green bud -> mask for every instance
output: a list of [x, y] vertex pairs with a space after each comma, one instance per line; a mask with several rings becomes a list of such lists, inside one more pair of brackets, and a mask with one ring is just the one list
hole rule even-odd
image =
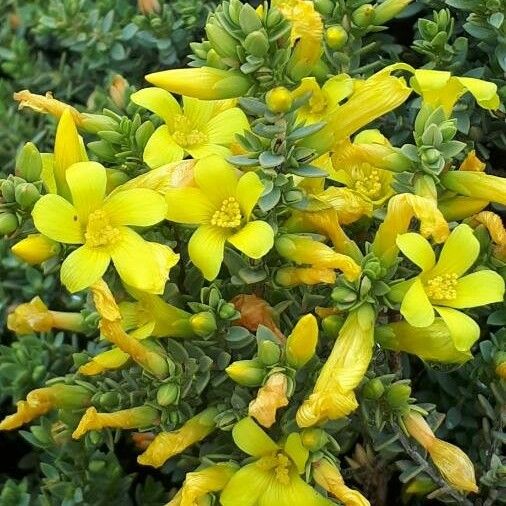
[[260, 18], [258, 14], [252, 6], [248, 4], [243, 4], [239, 16], [239, 24], [244, 33], [248, 34], [262, 28], [262, 23]]
[[333, 11], [335, 7], [336, 3], [330, 0], [314, 0], [314, 3], [316, 10], [322, 14], [326, 15], [330, 15]]
[[268, 366], [272, 366], [276, 364], [280, 360], [281, 351], [278, 345], [271, 341], [267, 340], [264, 340], [259, 343], [258, 348], [258, 358], [264, 365]]
[[234, 362], [228, 366], [225, 370], [229, 377], [238, 384], [249, 387], [256, 387], [261, 385], [267, 372], [259, 360], [242, 360]]
[[16, 162], [16, 166], [15, 173], [28, 182], [39, 181], [42, 170], [42, 158], [36, 146], [32, 143], [28, 141], [23, 147], [19, 153]]
[[266, 34], [262, 31], [257, 30], [250, 33], [248, 35], [244, 41], [243, 45], [247, 52], [254, 56], [261, 57], [265, 56], [269, 50], [269, 42]]
[[319, 451], [321, 449], [326, 445], [328, 441], [328, 437], [325, 431], [321, 429], [317, 428], [311, 428], [309, 429], [305, 429], [301, 431], [301, 436], [302, 444], [309, 450], [313, 452]]
[[367, 276], [362, 278], [360, 285], [359, 293], [360, 297], [365, 297], [370, 291], [372, 287], [372, 282]]
[[383, 2], [375, 6], [374, 24], [378, 25], [382, 25], [395, 17], [403, 11], [409, 4], [413, 0], [386, 0]]
[[115, 130], [118, 125], [116, 121], [112, 118], [108, 116], [99, 114], [82, 113], [80, 118], [82, 118], [80, 127], [85, 131], [89, 133], [95, 134], [100, 131]]
[[198, 313], [190, 317], [190, 325], [193, 331], [197, 336], [205, 338], [210, 336], [215, 332], [217, 328], [216, 321], [214, 315], [210, 312], [207, 311]]
[[411, 389], [410, 385], [402, 383], [396, 383], [389, 387], [386, 393], [386, 399], [391, 408], [399, 408], [405, 405], [410, 397], [411, 393]]
[[374, 378], [365, 384], [362, 390], [362, 394], [364, 398], [374, 400], [378, 400], [383, 394], [385, 390], [384, 384], [382, 382], [379, 378]]
[[375, 11], [373, 5], [369, 4], [364, 4], [356, 9], [352, 14], [352, 20], [357, 26], [362, 27], [367, 27], [374, 23]]
[[352, 289], [345, 287], [337, 287], [332, 290], [331, 296], [332, 300], [338, 303], [342, 303], [346, 304], [348, 303], [352, 303], [356, 301], [357, 297], [356, 293]]
[[437, 149], [433, 148], [430, 148], [421, 153], [421, 158], [423, 162], [430, 165], [436, 163], [439, 159], [441, 155], [441, 154]]
[[275, 26], [279, 23], [283, 21], [283, 17], [279, 10], [272, 7], [268, 9], [266, 24], [267, 28], [271, 28]]
[[2, 181], [1, 190], [2, 196], [5, 202], [10, 203], [10, 202], [14, 202], [15, 198], [15, 186], [14, 184], [11, 180], [7, 179], [9, 180], [4, 180]]
[[33, 183], [25, 183], [18, 185], [15, 189], [15, 197], [16, 201], [22, 209], [31, 209], [35, 203], [40, 197], [40, 193]]
[[55, 391], [55, 404], [58, 408], [71, 409], [81, 408], [89, 404], [91, 397], [90, 391], [83, 387], [77, 385], [55, 384], [48, 387]]
[[17, 228], [19, 224], [17, 217], [11, 213], [8, 212], [0, 214], [0, 236], [8, 235], [14, 232]]
[[99, 400], [100, 405], [107, 409], [111, 409], [116, 407], [119, 405], [120, 397], [119, 399], [119, 394], [115, 392], [107, 392], [100, 395]]
[[211, 22], [209, 22], [205, 27], [206, 35], [212, 46], [218, 54], [224, 57], [237, 57], [237, 50], [238, 42], [225, 30], [221, 27]]
[[326, 335], [332, 338], [336, 338], [340, 330], [343, 325], [345, 320], [342, 316], [336, 315], [331, 315], [326, 317], [322, 321], [322, 329]]
[[325, 33], [325, 38], [329, 47], [335, 50], [341, 49], [347, 43], [348, 39], [348, 34], [344, 28], [340, 25], [335, 25], [328, 28]]
[[168, 383], [163, 385], [158, 389], [156, 398], [159, 405], [164, 407], [173, 404], [178, 398], [179, 394], [179, 390], [178, 386], [172, 383]]
[[218, 313], [220, 318], [223, 319], [229, 319], [233, 317], [237, 314], [237, 311], [235, 307], [232, 303], [224, 303], [220, 308]]

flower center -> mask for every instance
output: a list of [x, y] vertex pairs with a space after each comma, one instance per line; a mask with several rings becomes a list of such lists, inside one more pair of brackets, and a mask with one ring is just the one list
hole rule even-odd
[[361, 194], [366, 196], [372, 198], [376, 197], [381, 190], [382, 187], [379, 173], [376, 169], [372, 169], [369, 174], [362, 173], [359, 178], [355, 181], [355, 190]]
[[99, 209], [89, 214], [87, 227], [85, 235], [86, 243], [92, 247], [109, 246], [117, 242], [120, 236], [120, 232], [118, 228], [112, 227], [105, 212]]
[[289, 458], [282, 452], [278, 452], [271, 455], [261, 458], [257, 463], [260, 468], [265, 471], [269, 471], [274, 470], [274, 474], [277, 481], [284, 485], [288, 485], [290, 481], [289, 475], [289, 471], [292, 464]]
[[457, 296], [456, 290], [458, 278], [457, 274], [451, 273], [437, 276], [427, 281], [425, 289], [429, 298], [440, 300], [454, 300]]
[[199, 130], [192, 128], [192, 123], [185, 115], [176, 115], [173, 120], [174, 130], [172, 136], [176, 143], [184, 147], [203, 143], [207, 141], [207, 135]]
[[215, 211], [213, 215], [211, 220], [211, 224], [223, 228], [234, 228], [239, 226], [241, 222], [242, 217], [239, 204], [237, 200], [233, 197], [230, 197], [224, 200], [219, 210]]

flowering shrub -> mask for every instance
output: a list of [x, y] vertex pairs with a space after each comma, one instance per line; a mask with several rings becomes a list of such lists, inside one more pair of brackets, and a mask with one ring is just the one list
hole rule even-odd
[[[136, 470], [156, 468], [169, 475], [173, 490], [158, 489], [148, 498], [149, 482], [137, 495], [138, 504], [202, 505], [257, 506], [394, 504], [402, 483], [402, 500], [423, 503], [431, 499], [457, 504], [495, 504], [505, 483], [500, 450], [506, 371], [506, 336], [503, 329], [489, 337], [486, 325], [504, 326], [506, 233], [498, 212], [506, 203], [506, 179], [490, 173], [458, 121], [462, 108], [498, 120], [505, 112], [495, 82], [400, 62], [353, 62], [353, 53], [363, 51], [363, 41], [409, 7], [410, 0], [386, 0], [382, 3], [273, 0], [258, 7], [232, 0], [222, 2], [208, 18], [203, 42], [193, 43], [189, 67], [155, 72], [145, 77], [153, 85], [131, 94], [132, 114], [123, 117], [107, 109], [100, 114], [84, 113], [51, 97], [24, 92], [16, 97], [25, 107], [57, 117], [53, 152], [41, 153], [34, 143], [26, 143], [16, 159], [16, 173], [3, 180], [0, 231], [11, 240], [13, 254], [46, 274], [56, 272], [74, 307], [53, 307], [38, 296], [12, 309], [6, 323], [19, 336], [41, 333], [37, 346], [56, 347], [48, 336], [60, 330], [73, 337], [71, 350], [62, 349], [60, 365], [29, 380], [16, 378], [9, 392], [17, 405], [0, 423], [0, 430], [11, 431], [32, 423], [27, 440], [48, 453], [40, 469], [50, 481], [45, 504], [106, 504], [88, 484], [105, 467], [114, 500], [123, 501], [129, 478], [120, 478], [114, 454], [101, 452], [125, 444], [129, 455], [136, 455]], [[489, 429], [470, 434], [476, 427], [459, 394], [479, 405]], [[66, 478], [74, 467], [81, 472], [73, 453], [87, 462], [80, 489]], [[14, 357], [8, 357], [5, 372], [16, 372]], [[10, 485], [12, 498], [30, 493]], [[465, 434], [450, 430], [461, 425], [469, 430]]]

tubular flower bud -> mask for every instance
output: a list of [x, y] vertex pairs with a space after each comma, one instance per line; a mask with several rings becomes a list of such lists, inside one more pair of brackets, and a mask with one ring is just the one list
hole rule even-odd
[[80, 313], [68, 313], [49, 310], [42, 300], [36, 296], [31, 302], [22, 304], [16, 307], [14, 311], [8, 315], [7, 322], [8, 328], [20, 335], [27, 334], [34, 332], [47, 332], [53, 328], [78, 332], [82, 332], [84, 320]]
[[442, 214], [438, 209], [435, 202], [429, 199], [411, 194], [399, 194], [392, 197], [389, 201], [385, 218], [377, 232], [371, 249], [384, 265], [389, 266], [396, 260], [399, 251], [396, 243], [397, 235], [407, 232], [412, 219], [415, 216], [420, 222], [420, 232], [423, 237], [432, 237], [436, 243], [444, 242], [449, 234], [449, 227]]
[[459, 167], [459, 170], [464, 171], [478, 172], [482, 172], [486, 169], [486, 164], [479, 159], [476, 155], [475, 150], [471, 150], [468, 154], [464, 160]]
[[395, 351], [401, 351], [413, 354], [424, 360], [445, 363], [462, 363], [467, 361], [472, 358], [472, 354], [468, 351], [459, 351], [455, 346], [449, 329], [441, 318], [436, 318], [432, 324], [426, 327], [414, 327], [405, 321], [395, 322], [375, 328], [375, 339], [385, 348]]
[[165, 506], [191, 506], [203, 504], [208, 504], [203, 502], [208, 496], [208, 494], [221, 491], [227, 484], [237, 470], [237, 466], [227, 463], [220, 463], [209, 467], [195, 471], [186, 474], [185, 480], [181, 489], [171, 501]]
[[298, 264], [308, 264], [320, 268], [327, 268], [338, 269], [342, 271], [347, 279], [352, 281], [358, 278], [361, 271], [359, 265], [351, 258], [336, 252], [328, 246], [312, 239], [291, 234], [285, 234], [278, 238], [275, 243], [275, 247], [280, 255]]
[[325, 33], [325, 37], [328, 45], [331, 49], [337, 50], [342, 48], [348, 40], [348, 34], [344, 28], [340, 25], [335, 25], [328, 28]]
[[223, 70], [210, 67], [176, 69], [163, 71], [150, 74], [146, 76], [146, 80], [152, 84], [173, 93], [205, 100], [219, 100], [239, 97], [245, 95], [253, 83], [250, 79], [240, 72], [227, 70]]
[[287, 267], [283, 267], [276, 272], [276, 283], [284, 287], [292, 287], [302, 285], [313, 285], [321, 283], [334, 284], [336, 279], [336, 273], [332, 269], [308, 267], [307, 268]]
[[268, 328], [279, 338], [280, 342], [284, 342], [285, 338], [277, 326], [274, 320], [274, 310], [266, 301], [253, 294], [239, 294], [230, 301], [241, 314], [240, 319], [234, 321], [235, 325], [243, 326], [254, 333], [260, 324]]
[[331, 354], [323, 366], [317, 379], [312, 394], [304, 402], [297, 412], [296, 419], [299, 427], [309, 427], [325, 421], [339, 418], [347, 415], [356, 409], [357, 403], [353, 390], [358, 386], [367, 371], [372, 355], [375, 314], [371, 306], [363, 305], [358, 309], [351, 312], [341, 329]]
[[91, 286], [95, 306], [101, 318], [100, 327], [103, 336], [109, 341], [114, 344], [122, 351], [128, 354], [133, 360], [159, 378], [163, 378], [167, 376], [168, 372], [168, 366], [164, 357], [157, 353], [153, 352], [136, 339], [125, 332], [122, 327], [121, 322], [122, 317], [120, 311], [108, 286], [102, 279]]
[[[126, 105], [126, 92], [128, 88], [128, 81], [122, 76], [118, 74], [113, 76], [111, 84], [109, 88], [109, 94], [113, 102], [122, 110]], [[139, 4], [140, 2], [143, 0], [139, 0]], [[154, 0], [155, 2], [158, 0]]]
[[467, 455], [456, 446], [441, 440], [437, 438], [423, 417], [415, 411], [411, 411], [402, 418], [408, 432], [423, 448], [427, 450], [435, 465], [441, 473], [445, 480], [453, 487], [458, 490], [466, 492], [478, 492], [473, 464]]
[[269, 91], [268, 91], [265, 98], [267, 107], [274, 113], [279, 113], [288, 112], [292, 105], [293, 100], [290, 91], [284, 87], [277, 87]]
[[89, 407], [81, 419], [78, 426], [72, 434], [73, 439], [79, 439], [90, 431], [101, 430], [105, 428], [120, 428], [124, 429], [141, 428], [153, 425], [158, 417], [158, 413], [156, 409], [146, 406], [142, 406], [109, 413], [98, 413], [95, 407]]
[[302, 367], [314, 356], [318, 339], [318, 326], [316, 318], [311, 314], [307, 314], [299, 319], [297, 323], [288, 338], [286, 344], [286, 359], [291, 366], [298, 369]]
[[321, 459], [313, 464], [313, 477], [316, 483], [329, 492], [336, 498], [346, 506], [370, 506], [370, 503], [361, 493], [346, 486], [343, 478], [338, 468], [326, 459]]
[[403, 11], [413, 0], [385, 0], [384, 2], [375, 6], [374, 11], [374, 25], [382, 25], [389, 21], [395, 17]]
[[80, 386], [61, 384], [55, 384], [50, 386], [34, 390], [28, 393], [25, 401], [19, 401], [17, 404], [17, 412], [6, 417], [0, 424], [0, 430], [13, 430], [25, 424], [55, 408], [72, 409], [80, 408], [84, 406], [89, 402], [91, 395], [89, 391]]
[[287, 406], [289, 401], [287, 395], [288, 382], [286, 376], [281, 373], [276, 373], [268, 377], [266, 382], [258, 391], [256, 398], [250, 402], [249, 407], [248, 414], [257, 420], [260, 425], [269, 428], [276, 422], [276, 413], [278, 409]]
[[218, 412], [217, 408], [208, 408], [187, 421], [180, 429], [169, 432], [163, 432], [159, 433], [137, 460], [139, 464], [160, 467], [170, 458], [182, 452], [193, 444], [202, 440], [214, 430], [216, 426], [214, 419]]
[[490, 201], [463, 196], [455, 195], [451, 197], [442, 199], [438, 201], [438, 209], [440, 210], [447, 222], [456, 221], [460, 221], [480, 212], [489, 205]]
[[500, 216], [490, 211], [483, 211], [472, 217], [469, 223], [472, 227], [476, 224], [480, 224], [486, 227], [492, 240], [495, 244], [494, 252], [494, 256], [503, 261], [506, 261], [506, 230]]
[[267, 371], [258, 360], [239, 360], [241, 361], [236, 361], [229, 365], [225, 370], [229, 377], [238, 384], [245, 386], [252, 387], [261, 385], [265, 377]]
[[12, 253], [26, 262], [31, 265], [37, 265], [57, 255], [60, 250], [60, 244], [52, 240], [41, 234], [30, 234], [24, 239], [16, 243], [11, 249]]
[[444, 187], [461, 195], [472, 197], [498, 203], [506, 206], [506, 181], [504, 178], [487, 174], [483, 172], [457, 171], [451, 171], [441, 176], [441, 181]]

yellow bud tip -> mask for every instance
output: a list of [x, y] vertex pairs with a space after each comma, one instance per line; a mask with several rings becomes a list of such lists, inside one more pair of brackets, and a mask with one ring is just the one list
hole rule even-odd
[[348, 39], [348, 34], [344, 28], [340, 25], [330, 26], [326, 31], [325, 35], [327, 42], [328, 46], [332, 49], [341, 49], [346, 43]]
[[31, 234], [24, 239], [15, 244], [11, 249], [12, 253], [30, 265], [37, 265], [53, 257], [58, 254], [60, 247], [58, 243], [41, 234]]
[[294, 328], [287, 340], [286, 347], [286, 357], [290, 365], [297, 368], [301, 368], [314, 356], [318, 339], [318, 325], [315, 316], [311, 314], [307, 314], [300, 318]]
[[289, 90], [284, 87], [277, 87], [267, 92], [266, 97], [266, 104], [270, 111], [277, 113], [281, 113], [288, 112], [292, 105], [293, 101], [292, 96]]

